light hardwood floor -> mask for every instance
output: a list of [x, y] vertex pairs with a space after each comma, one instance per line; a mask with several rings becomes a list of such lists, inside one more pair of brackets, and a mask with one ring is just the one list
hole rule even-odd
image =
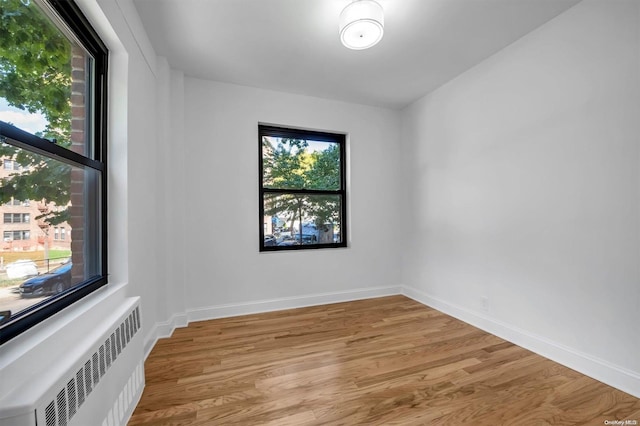
[[192, 323], [187, 328], [177, 329], [172, 337], [158, 341], [146, 362], [146, 389], [129, 425], [390, 425], [580, 425], [585, 424], [604, 425], [606, 420], [636, 420], [640, 426], [640, 400], [402, 296], [382, 298]]

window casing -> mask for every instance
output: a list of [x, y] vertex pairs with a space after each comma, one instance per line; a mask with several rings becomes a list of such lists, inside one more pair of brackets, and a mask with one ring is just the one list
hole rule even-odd
[[21, 166], [15, 161], [13, 160], [9, 160], [5, 159], [4, 162], [4, 169], [7, 170], [17, 170], [15, 171], [21, 170]]
[[[10, 105], [31, 113], [36, 110], [46, 115], [48, 121], [46, 130], [35, 131], [10, 124], [0, 116], [0, 156], [6, 169], [17, 171], [0, 177], [0, 209], [24, 206], [36, 209], [30, 218], [39, 234], [37, 238], [29, 231], [4, 231], [2, 236], [12, 238], [11, 243], [22, 243], [15, 238], [30, 239], [35, 246], [12, 245], [28, 253], [27, 246], [46, 254], [56, 225], [69, 222], [69, 233], [60, 233], [69, 239], [67, 261], [72, 263], [71, 273], [64, 290], [57, 294], [45, 294], [33, 299], [28, 307], [12, 309], [11, 301], [0, 300], [0, 345], [6, 342], [91, 293], [107, 283], [106, 182], [106, 102], [108, 50], [79, 8], [72, 0], [31, 0], [30, 2], [10, 1], [3, 5], [8, 9], [0, 21], [0, 31], [9, 35], [0, 46], [5, 51], [0, 60], [0, 96]], [[43, 85], [33, 84], [32, 77], [50, 81], [57, 91], [37, 94]], [[46, 69], [22, 59], [14, 60], [24, 53], [25, 58], [36, 57], [47, 58]], [[41, 274], [49, 261], [33, 260]], [[10, 284], [23, 286], [28, 280], [26, 276]], [[24, 91], [21, 84], [35, 89], [20, 98]], [[28, 31], [20, 32], [26, 26]]]
[[30, 202], [29, 200], [21, 201], [22, 200], [12, 198], [3, 205], [8, 206], [23, 206], [28, 207], [30, 206]]
[[263, 125], [259, 126], [259, 251], [272, 251], [329, 248], [346, 247], [347, 223], [346, 207], [347, 203], [346, 184], [346, 136], [342, 134], [295, 129]]
[[28, 213], [4, 213], [3, 216], [3, 220], [5, 224], [12, 223], [29, 223], [30, 221], [30, 214]]
[[66, 228], [64, 227], [54, 227], [54, 235], [53, 239], [56, 241], [62, 241], [66, 240]]
[[3, 237], [4, 241], [28, 240], [30, 239], [30, 231], [26, 230], [14, 230], [12, 231], [4, 231], [3, 233]]

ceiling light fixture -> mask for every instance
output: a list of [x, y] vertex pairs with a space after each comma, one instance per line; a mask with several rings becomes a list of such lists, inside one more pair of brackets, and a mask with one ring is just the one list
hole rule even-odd
[[369, 48], [375, 45], [382, 39], [384, 28], [384, 15], [382, 6], [374, 0], [355, 0], [343, 9], [340, 15], [340, 36], [342, 44], [350, 49], [357, 50], [361, 50]]

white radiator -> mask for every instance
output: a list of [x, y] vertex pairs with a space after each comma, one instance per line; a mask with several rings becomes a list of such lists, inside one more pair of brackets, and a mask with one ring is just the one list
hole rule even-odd
[[118, 426], [126, 423], [140, 398], [144, 386], [143, 341], [138, 298], [128, 298], [121, 306], [97, 324], [90, 336], [81, 339], [68, 349], [63, 371], [57, 368], [39, 375], [18, 389], [8, 400], [9, 406], [1, 407], [0, 425], [13, 426]]

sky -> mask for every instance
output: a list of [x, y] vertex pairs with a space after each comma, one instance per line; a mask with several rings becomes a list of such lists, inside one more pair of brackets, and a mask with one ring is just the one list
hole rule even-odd
[[33, 134], [44, 130], [47, 124], [47, 120], [42, 114], [38, 113], [32, 114], [28, 112], [8, 105], [6, 99], [0, 97], [0, 120], [12, 124], [21, 129]]
[[329, 148], [329, 147], [334, 144], [327, 142], [321, 142], [309, 140], [307, 140], [308, 145], [307, 150], [311, 152], [319, 151], [323, 151]]
[[[326, 142], [320, 141], [306, 140], [307, 144], [306, 151], [309, 152], [314, 152], [323, 151], [329, 148], [330, 146], [336, 143]], [[277, 144], [280, 138], [272, 137], [267, 137], [273, 141], [274, 145]], [[291, 151], [295, 153], [295, 149]]]

